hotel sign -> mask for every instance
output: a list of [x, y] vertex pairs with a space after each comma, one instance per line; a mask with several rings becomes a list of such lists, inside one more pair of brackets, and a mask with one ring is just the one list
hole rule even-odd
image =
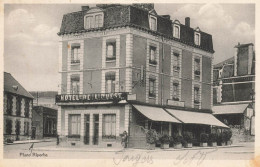
[[125, 92], [122, 92], [118, 93], [103, 93], [85, 94], [68, 94], [56, 95], [56, 103], [64, 103], [73, 102], [77, 103], [92, 102], [102, 102], [111, 101], [116, 103], [122, 100], [126, 100], [127, 98], [127, 93]]

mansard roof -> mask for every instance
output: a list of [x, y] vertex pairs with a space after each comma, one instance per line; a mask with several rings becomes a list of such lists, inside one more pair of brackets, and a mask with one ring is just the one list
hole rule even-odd
[[[149, 16], [150, 12], [146, 9], [131, 5], [116, 5], [110, 7], [102, 8], [104, 13], [104, 22], [103, 27], [97, 28], [88, 29], [84, 29], [84, 17], [92, 7], [87, 10], [65, 14], [63, 18], [61, 26], [60, 31], [57, 35], [63, 35], [67, 34], [80, 33], [92, 31], [100, 31], [108, 29], [123, 27], [130, 27], [142, 30], [154, 35], [158, 35], [170, 39], [198, 48], [211, 53], [214, 53], [212, 37], [211, 35], [201, 31], [199, 32], [201, 37], [201, 42], [199, 46], [194, 44], [194, 35], [195, 29], [185, 25], [180, 24], [180, 39], [174, 38], [172, 30], [173, 30], [173, 21], [168, 18], [170, 17], [165, 17], [156, 14], [157, 19], [157, 30], [155, 31], [150, 30], [149, 25]], [[151, 13], [157, 14], [155, 10]]]

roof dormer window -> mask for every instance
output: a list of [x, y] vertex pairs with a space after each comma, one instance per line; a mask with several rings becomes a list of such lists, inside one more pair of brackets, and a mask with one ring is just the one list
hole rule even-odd
[[199, 46], [201, 42], [201, 40], [200, 29], [198, 28], [197, 27], [194, 33], [194, 41], [195, 45], [198, 45]]
[[180, 39], [180, 22], [177, 20], [175, 20], [173, 24], [173, 37], [176, 38]]
[[97, 8], [89, 10], [87, 14], [85, 15], [84, 20], [84, 28], [87, 29], [96, 28], [103, 27], [104, 18], [104, 14], [103, 14], [102, 10], [101, 10]]
[[151, 15], [149, 15], [149, 21], [150, 29], [154, 31], [157, 31], [157, 18], [155, 16]]

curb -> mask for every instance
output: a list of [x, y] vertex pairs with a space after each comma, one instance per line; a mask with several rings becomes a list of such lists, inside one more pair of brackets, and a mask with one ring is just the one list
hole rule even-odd
[[54, 142], [56, 141], [46, 140], [42, 140], [40, 141], [34, 141], [26, 142], [12, 143], [4, 143], [4, 145], [11, 145], [24, 144], [36, 143], [47, 142]]
[[[178, 151], [195, 150], [211, 149], [222, 148], [226, 148], [239, 147], [243, 147], [245, 146], [234, 145], [232, 146], [227, 146], [209, 147], [197, 147], [191, 148], [173, 149], [157, 149], [153, 150], [139, 149], [130, 148], [124, 149], [127, 151], [147, 151], [151, 152], [168, 151]], [[91, 150], [91, 148], [80, 149], [74, 148], [51, 148], [49, 149], [45, 147], [40, 147], [38, 148], [34, 148], [35, 151], [65, 151], [82, 152], [115, 152], [122, 151], [122, 149], [116, 150], [107, 150], [103, 149], [97, 150]]]

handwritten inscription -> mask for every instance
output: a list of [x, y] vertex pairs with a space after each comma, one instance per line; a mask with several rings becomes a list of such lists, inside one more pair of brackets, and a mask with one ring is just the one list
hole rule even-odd
[[213, 149], [215, 150], [205, 151], [200, 150], [194, 153], [192, 153], [189, 151], [188, 151], [183, 154], [178, 155], [176, 159], [173, 163], [175, 165], [181, 164], [182, 163], [184, 165], [188, 165], [194, 162], [198, 165], [202, 164], [208, 154], [212, 153], [218, 150], [217, 148]]
[[133, 153], [132, 154], [128, 153], [126, 153], [124, 149], [122, 150], [121, 150], [117, 152], [115, 152], [116, 155], [120, 155], [118, 156], [120, 157], [116, 158], [114, 156], [113, 161], [115, 165], [117, 165], [121, 164], [125, 162], [125, 163], [129, 162], [127, 163], [134, 163], [131, 165], [136, 166], [139, 164], [145, 164], [143, 163], [149, 164], [153, 164], [153, 158], [151, 154], [150, 153], [150, 152]]

